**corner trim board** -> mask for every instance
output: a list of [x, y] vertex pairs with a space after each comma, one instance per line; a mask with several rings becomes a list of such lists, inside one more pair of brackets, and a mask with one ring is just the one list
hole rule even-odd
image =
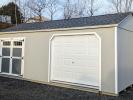
[[118, 94], [118, 51], [117, 46], [118, 48], [118, 43], [117, 38], [118, 40], [117, 34], [118, 36], [117, 32], [118, 34], [117, 29], [117, 27], [115, 27], [115, 94]]

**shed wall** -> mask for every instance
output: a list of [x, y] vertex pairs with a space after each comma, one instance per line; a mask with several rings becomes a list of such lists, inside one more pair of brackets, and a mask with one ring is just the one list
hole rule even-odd
[[97, 32], [97, 33], [101, 38], [101, 57], [102, 55], [101, 62], [101, 70], [102, 76], [101, 74], [102, 80], [101, 78], [102, 84], [102, 91], [110, 93], [115, 93], [115, 40], [114, 35], [115, 37], [114, 31], [115, 33], [115, 28], [111, 27], [113, 28], [105, 28], [93, 29], [75, 30], [62, 31], [44, 32], [38, 32], [26, 33], [28, 32], [20, 33], [19, 32], [12, 34], [6, 34], [0, 35], [0, 38], [9, 37], [26, 37], [25, 47], [25, 51], [24, 62], [25, 60], [24, 67], [24, 78], [32, 80], [39, 81], [46, 83], [48, 82], [48, 70], [49, 52], [49, 40], [53, 34], [62, 34], [77, 33], [92, 32]]
[[118, 89], [119, 93], [121, 91], [130, 85], [133, 84], [133, 18], [131, 14], [130, 16], [127, 17], [129, 18], [127, 18], [119, 25], [118, 30]]

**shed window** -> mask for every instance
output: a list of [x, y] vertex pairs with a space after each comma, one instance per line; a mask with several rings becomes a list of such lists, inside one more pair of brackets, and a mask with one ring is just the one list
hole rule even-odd
[[22, 55], [22, 48], [13, 48], [13, 56], [16, 57], [21, 57]]
[[2, 56], [10, 56], [10, 48], [2, 48]]
[[10, 60], [10, 58], [2, 58], [2, 64], [1, 71], [4, 72], [9, 73]]
[[14, 41], [14, 46], [22, 46], [22, 41]]
[[13, 57], [12, 62], [12, 73], [15, 74], [20, 74], [21, 72], [21, 62], [22, 64], [21, 59], [14, 59]]
[[3, 46], [10, 46], [11, 44], [11, 42], [9, 41], [3, 41]]

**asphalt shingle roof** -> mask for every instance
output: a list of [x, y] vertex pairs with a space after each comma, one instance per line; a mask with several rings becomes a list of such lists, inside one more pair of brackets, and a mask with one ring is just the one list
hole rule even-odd
[[49, 29], [67, 28], [78, 27], [92, 26], [101, 25], [117, 24], [120, 22], [131, 13], [119, 13], [121, 14], [115, 13], [117, 14], [112, 14], [102, 15], [96, 16], [86, 17], [76, 18], [61, 20], [48, 21], [44, 22], [28, 23], [19, 24], [17, 27], [15, 26], [7, 29], [1, 30], [2, 32], [17, 31], [33, 30]]

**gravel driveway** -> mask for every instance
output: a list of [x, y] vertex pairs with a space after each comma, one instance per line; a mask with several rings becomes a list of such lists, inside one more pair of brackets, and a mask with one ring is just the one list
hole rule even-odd
[[133, 88], [128, 89], [128, 91], [126, 92], [121, 93], [119, 97], [113, 97], [104, 95], [100, 95], [95, 93], [85, 92], [77, 90], [69, 89], [58, 87], [52, 86], [41, 84], [31, 82], [22, 80], [8, 78], [2, 77], [0, 75], [0, 100], [133, 100]]

